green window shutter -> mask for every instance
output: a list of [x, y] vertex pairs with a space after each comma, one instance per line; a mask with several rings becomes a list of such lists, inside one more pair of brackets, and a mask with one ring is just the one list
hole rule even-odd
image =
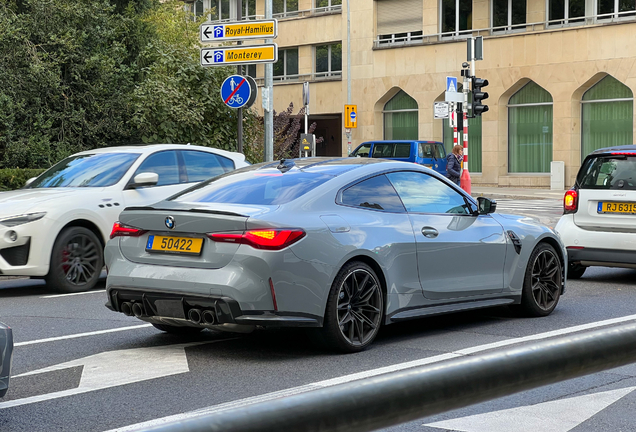
[[553, 152], [553, 99], [549, 93], [534, 82], [529, 82], [509, 99], [509, 152], [508, 156], [509, 162], [508, 169], [509, 173], [549, 173]]
[[614, 78], [608, 75], [591, 88], [584, 94], [581, 113], [582, 135], [581, 144], [582, 142], [581, 161], [592, 151], [606, 147], [633, 144], [633, 94], [629, 88]]
[[407, 139], [418, 140], [418, 106], [416, 101], [402, 90], [384, 105], [384, 139], [391, 139], [395, 140], [402, 139]]
[[[482, 173], [482, 123], [481, 116], [468, 119], [468, 133], [469, 137], [468, 146], [468, 163], [469, 171], [475, 173]], [[443, 119], [443, 142], [447, 154], [451, 153], [454, 144], [453, 135], [453, 128], [450, 127], [449, 119]], [[458, 140], [458, 145], [463, 145], [463, 135], [462, 131], [459, 131]]]

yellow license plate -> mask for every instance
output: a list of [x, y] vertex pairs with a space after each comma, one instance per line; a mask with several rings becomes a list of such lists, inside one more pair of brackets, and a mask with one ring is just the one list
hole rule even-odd
[[636, 203], [631, 203], [609, 202], [598, 202], [598, 213], [608, 213], [631, 214], [636, 214]]
[[201, 238], [178, 237], [170, 236], [160, 236], [150, 235], [147, 242], [146, 251], [153, 252], [160, 252], [182, 254], [192, 254], [199, 255], [202, 249], [203, 239]]

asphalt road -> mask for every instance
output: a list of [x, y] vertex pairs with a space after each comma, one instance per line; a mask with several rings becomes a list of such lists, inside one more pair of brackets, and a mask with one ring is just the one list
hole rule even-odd
[[[0, 319], [13, 327], [16, 343], [10, 391], [0, 402], [0, 430], [4, 432], [23, 431], [123, 431], [151, 425], [164, 417], [188, 418], [194, 410], [214, 411], [231, 403], [242, 406], [257, 398], [265, 399], [345, 382], [361, 375], [368, 376], [379, 373], [378, 368], [401, 369], [406, 362], [423, 361], [439, 355], [499, 342], [524, 342], [523, 338], [582, 325], [597, 328], [606, 320], [624, 317], [635, 322], [636, 270], [592, 268], [578, 281], [570, 281], [566, 294], [553, 314], [541, 319], [517, 318], [505, 307], [417, 320], [385, 327], [372, 347], [364, 352], [351, 355], [334, 354], [317, 348], [302, 330], [270, 330], [238, 335], [208, 331], [186, 338], [167, 335], [140, 321], [106, 310], [103, 283], [91, 292], [74, 295], [56, 295], [49, 292], [41, 281], [24, 279], [0, 281]], [[386, 429], [391, 431], [544, 432], [610, 432], [635, 430], [633, 413], [636, 399], [636, 364], [548, 386]], [[551, 217], [550, 205], [536, 211], [536, 217]]]

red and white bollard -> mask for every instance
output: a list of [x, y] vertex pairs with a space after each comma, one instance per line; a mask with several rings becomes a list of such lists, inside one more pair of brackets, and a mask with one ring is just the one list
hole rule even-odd
[[463, 190], [469, 194], [471, 194], [471, 180], [468, 168], [468, 121], [467, 114], [464, 110], [463, 115], [463, 167], [460, 179], [460, 186]]

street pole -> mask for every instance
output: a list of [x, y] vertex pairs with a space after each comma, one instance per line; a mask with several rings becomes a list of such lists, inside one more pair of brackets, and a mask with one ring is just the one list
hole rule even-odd
[[[347, 4], [347, 104], [352, 104], [351, 97], [351, 54], [350, 21], [350, 0], [346, 0]], [[347, 148], [347, 156], [351, 154], [352, 148], [352, 139], [351, 128], [346, 133], [348, 143]]]
[[[237, 115], [237, 150], [239, 153], [243, 153], [243, 109], [239, 107]], [[237, 21], [242, 21], [242, 0], [237, 0]], [[238, 64], [237, 69], [237, 74], [242, 77], [243, 71], [243, 66]], [[243, 43], [239, 40], [236, 45], [240, 45]]]
[[[264, 85], [266, 92], [267, 101], [266, 108], [264, 105], [264, 161], [266, 162], [273, 161], [273, 63], [265, 63], [265, 81]], [[272, 0], [265, 0], [265, 17], [268, 21], [272, 19]], [[265, 43], [273, 43], [273, 39], [266, 39]]]
[[[464, 101], [462, 110], [463, 118], [463, 167], [460, 179], [460, 187], [470, 195], [472, 191], [470, 174], [468, 167], [468, 119], [467, 115], [468, 111], [468, 97], [471, 74], [474, 74], [474, 70], [471, 70], [469, 63], [462, 63], [463, 71], [462, 69], [463, 81], [463, 91]], [[471, 45], [471, 58], [472, 66], [474, 69], [474, 38], [470, 38], [469, 42]]]

